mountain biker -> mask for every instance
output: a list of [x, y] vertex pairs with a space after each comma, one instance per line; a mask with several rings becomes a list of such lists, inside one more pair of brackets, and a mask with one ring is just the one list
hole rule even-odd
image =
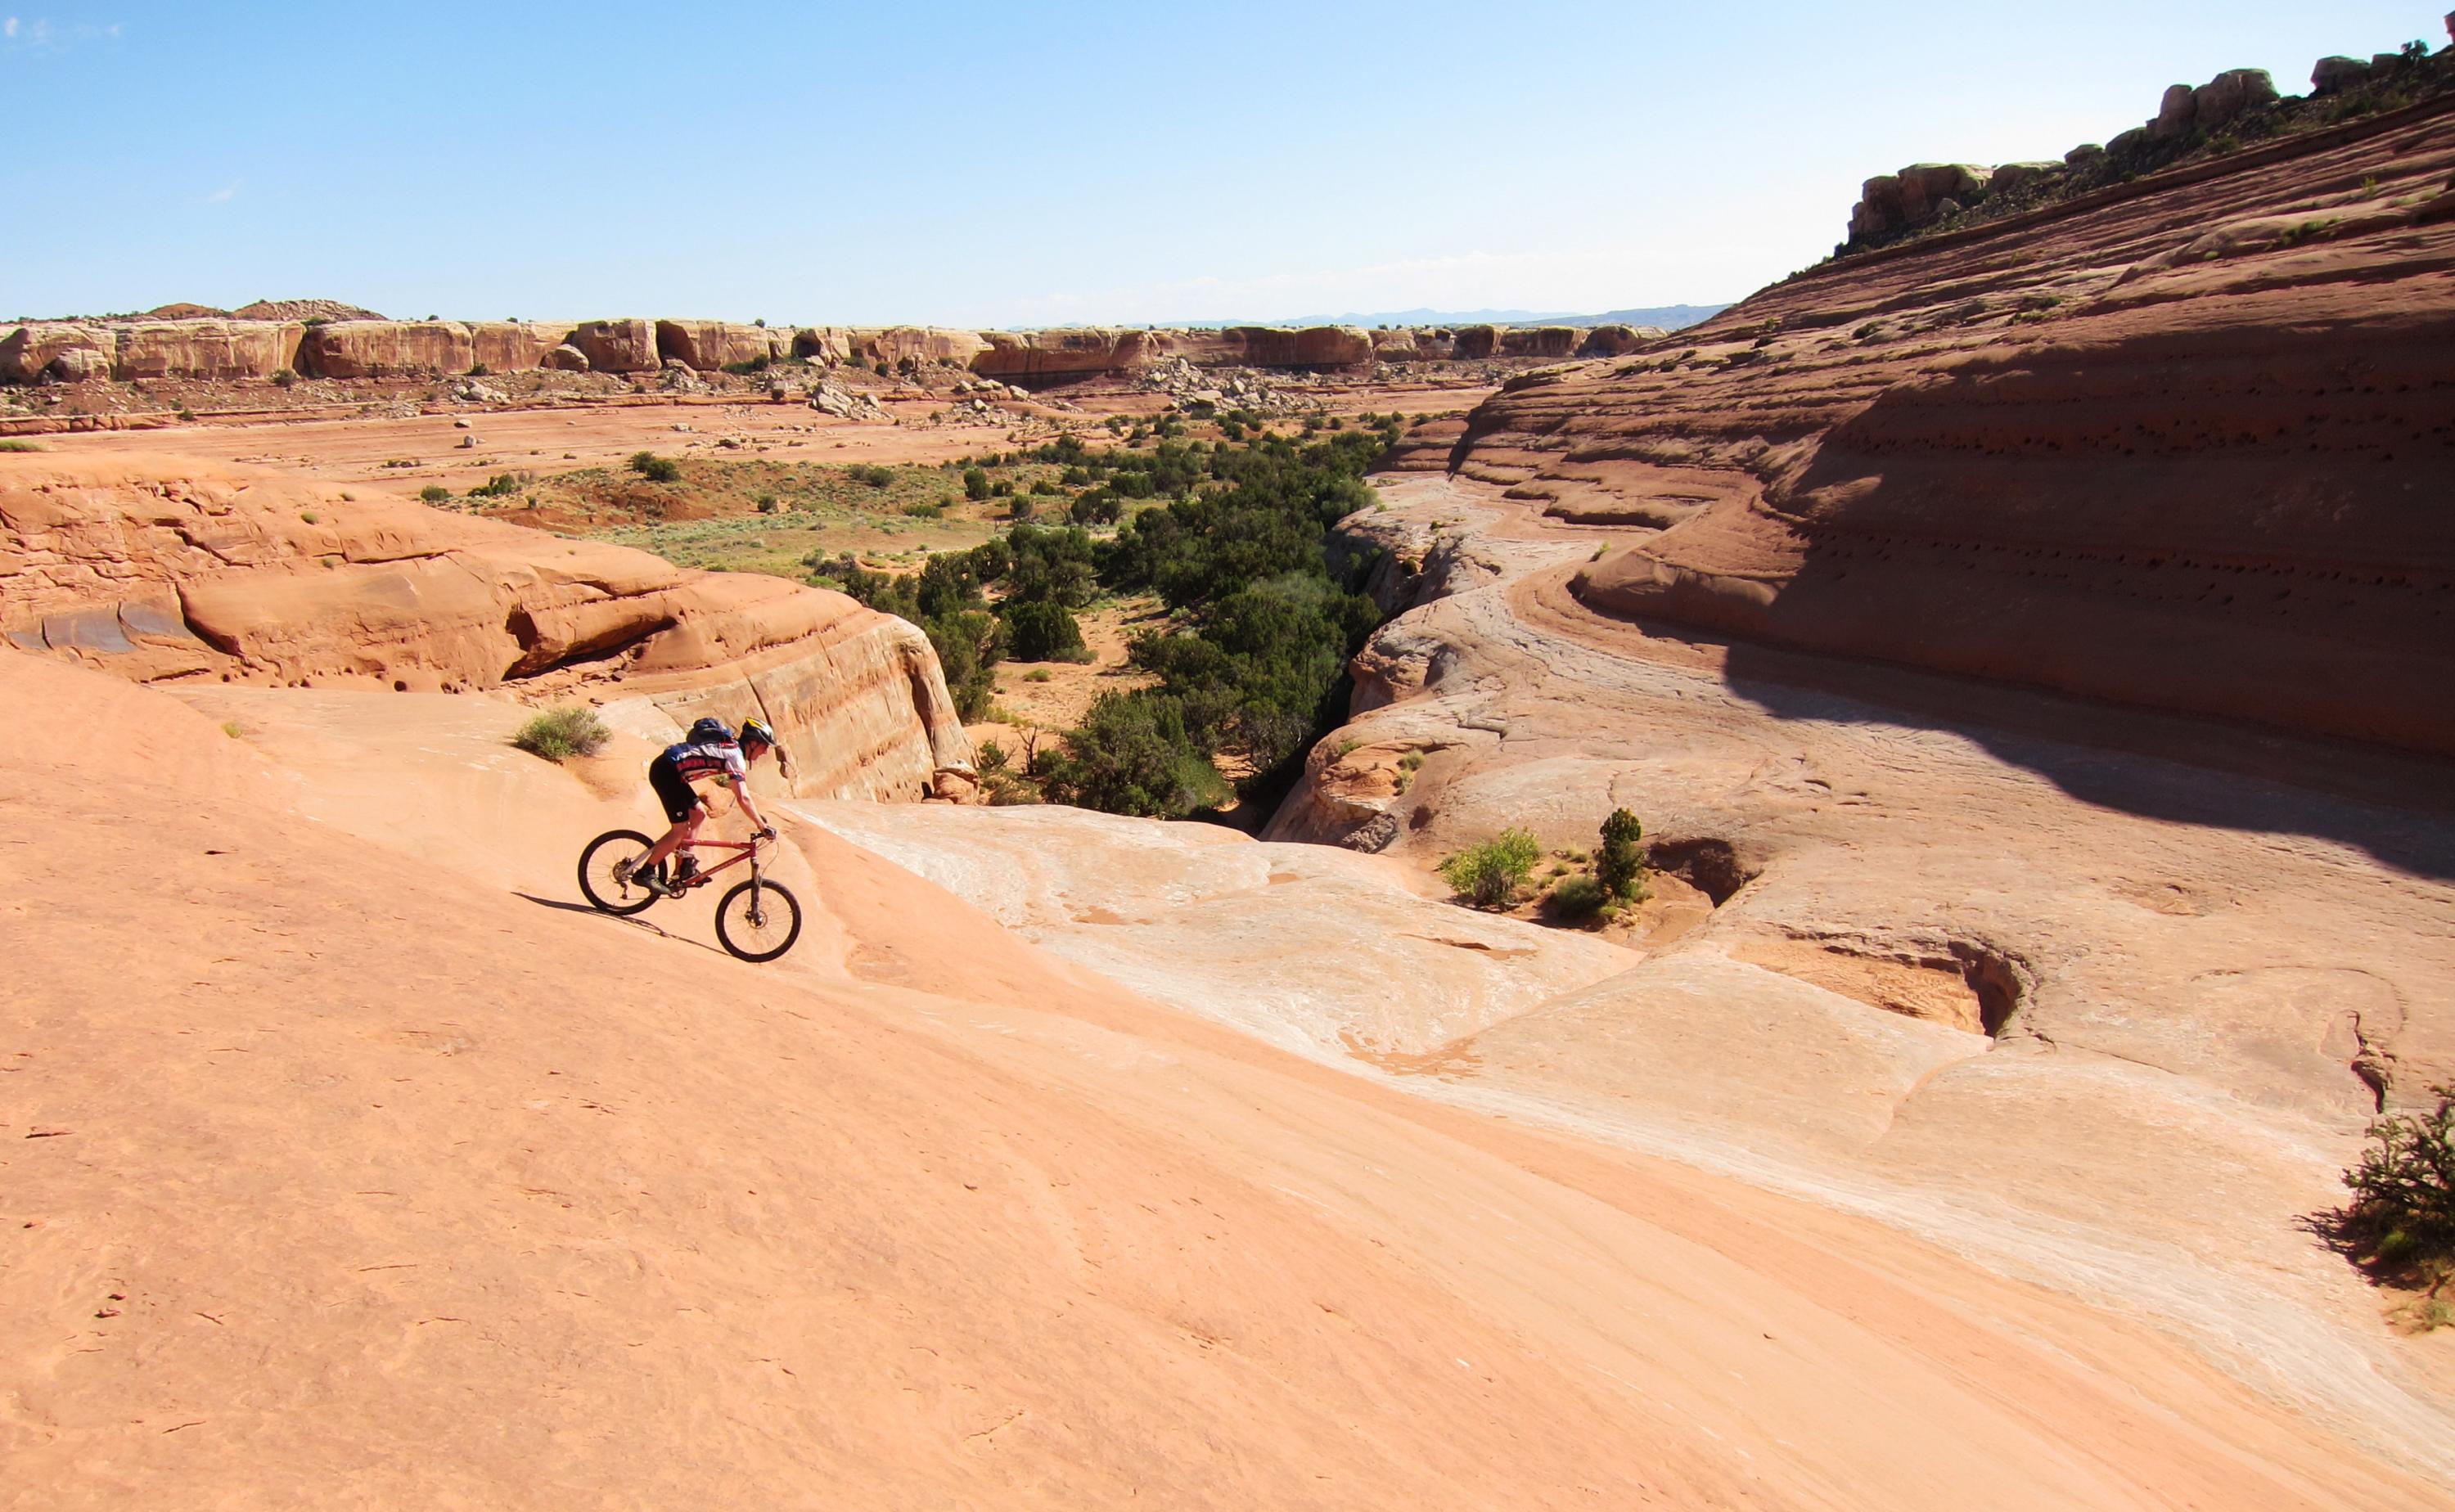
[[760, 838], [775, 839], [777, 830], [763, 818], [747, 786], [749, 765], [778, 746], [775, 734], [757, 718], [745, 721], [738, 736], [719, 719], [703, 718], [694, 724], [685, 739], [667, 748], [649, 763], [648, 778], [672, 825], [646, 855], [616, 869], [617, 882], [639, 887], [668, 897], [679, 897], [683, 883], [696, 871], [696, 857], [685, 852], [670, 885], [654, 877], [657, 864], [693, 838], [709, 814], [703, 797], [695, 789], [695, 783], [711, 780], [730, 785], [743, 813], [757, 826]]

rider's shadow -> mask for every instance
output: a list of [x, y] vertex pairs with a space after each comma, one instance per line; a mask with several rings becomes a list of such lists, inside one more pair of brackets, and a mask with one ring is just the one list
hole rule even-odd
[[514, 895], [539, 906], [560, 911], [569, 912], [639, 929], [663, 938], [692, 945], [714, 954], [723, 954], [713, 945], [664, 930], [659, 925], [639, 917], [612, 915], [583, 903], [576, 903], [514, 890]]

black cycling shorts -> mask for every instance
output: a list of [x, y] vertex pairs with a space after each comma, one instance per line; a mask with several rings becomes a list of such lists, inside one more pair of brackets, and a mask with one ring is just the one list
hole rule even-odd
[[652, 761], [648, 771], [650, 785], [663, 805], [669, 823], [684, 822], [703, 801], [670, 759], [660, 755]]

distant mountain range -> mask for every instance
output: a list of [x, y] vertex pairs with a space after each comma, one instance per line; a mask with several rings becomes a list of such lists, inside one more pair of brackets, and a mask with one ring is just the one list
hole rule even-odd
[[1306, 316], [1270, 320], [1241, 319], [1161, 323], [1182, 329], [1209, 329], [1251, 325], [1292, 327], [1334, 325], [1410, 327], [1487, 324], [1517, 326], [1550, 325], [1587, 328], [1605, 325], [1654, 326], [1674, 331], [1703, 322], [1731, 306], [1724, 303], [1619, 310], [1597, 313], [1541, 312], [1519, 310], [1441, 311], [1422, 308], [1396, 312]]

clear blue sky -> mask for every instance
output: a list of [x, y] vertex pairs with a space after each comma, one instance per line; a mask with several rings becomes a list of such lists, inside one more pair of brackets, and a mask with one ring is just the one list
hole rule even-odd
[[2249, 65], [2299, 93], [2316, 56], [2446, 41], [2438, 0], [2060, 0], [2060, 4], [1512, 3], [963, 4], [101, 4], [0, 0], [0, 93], [10, 116], [0, 173], [12, 221], [0, 255], [0, 315], [329, 295], [406, 316], [577, 318], [619, 313], [1013, 326], [1478, 306], [1584, 310], [1731, 299], [1819, 257], [1839, 236], [1860, 178], [1917, 160], [2040, 158], [2139, 124], [2166, 86]]

